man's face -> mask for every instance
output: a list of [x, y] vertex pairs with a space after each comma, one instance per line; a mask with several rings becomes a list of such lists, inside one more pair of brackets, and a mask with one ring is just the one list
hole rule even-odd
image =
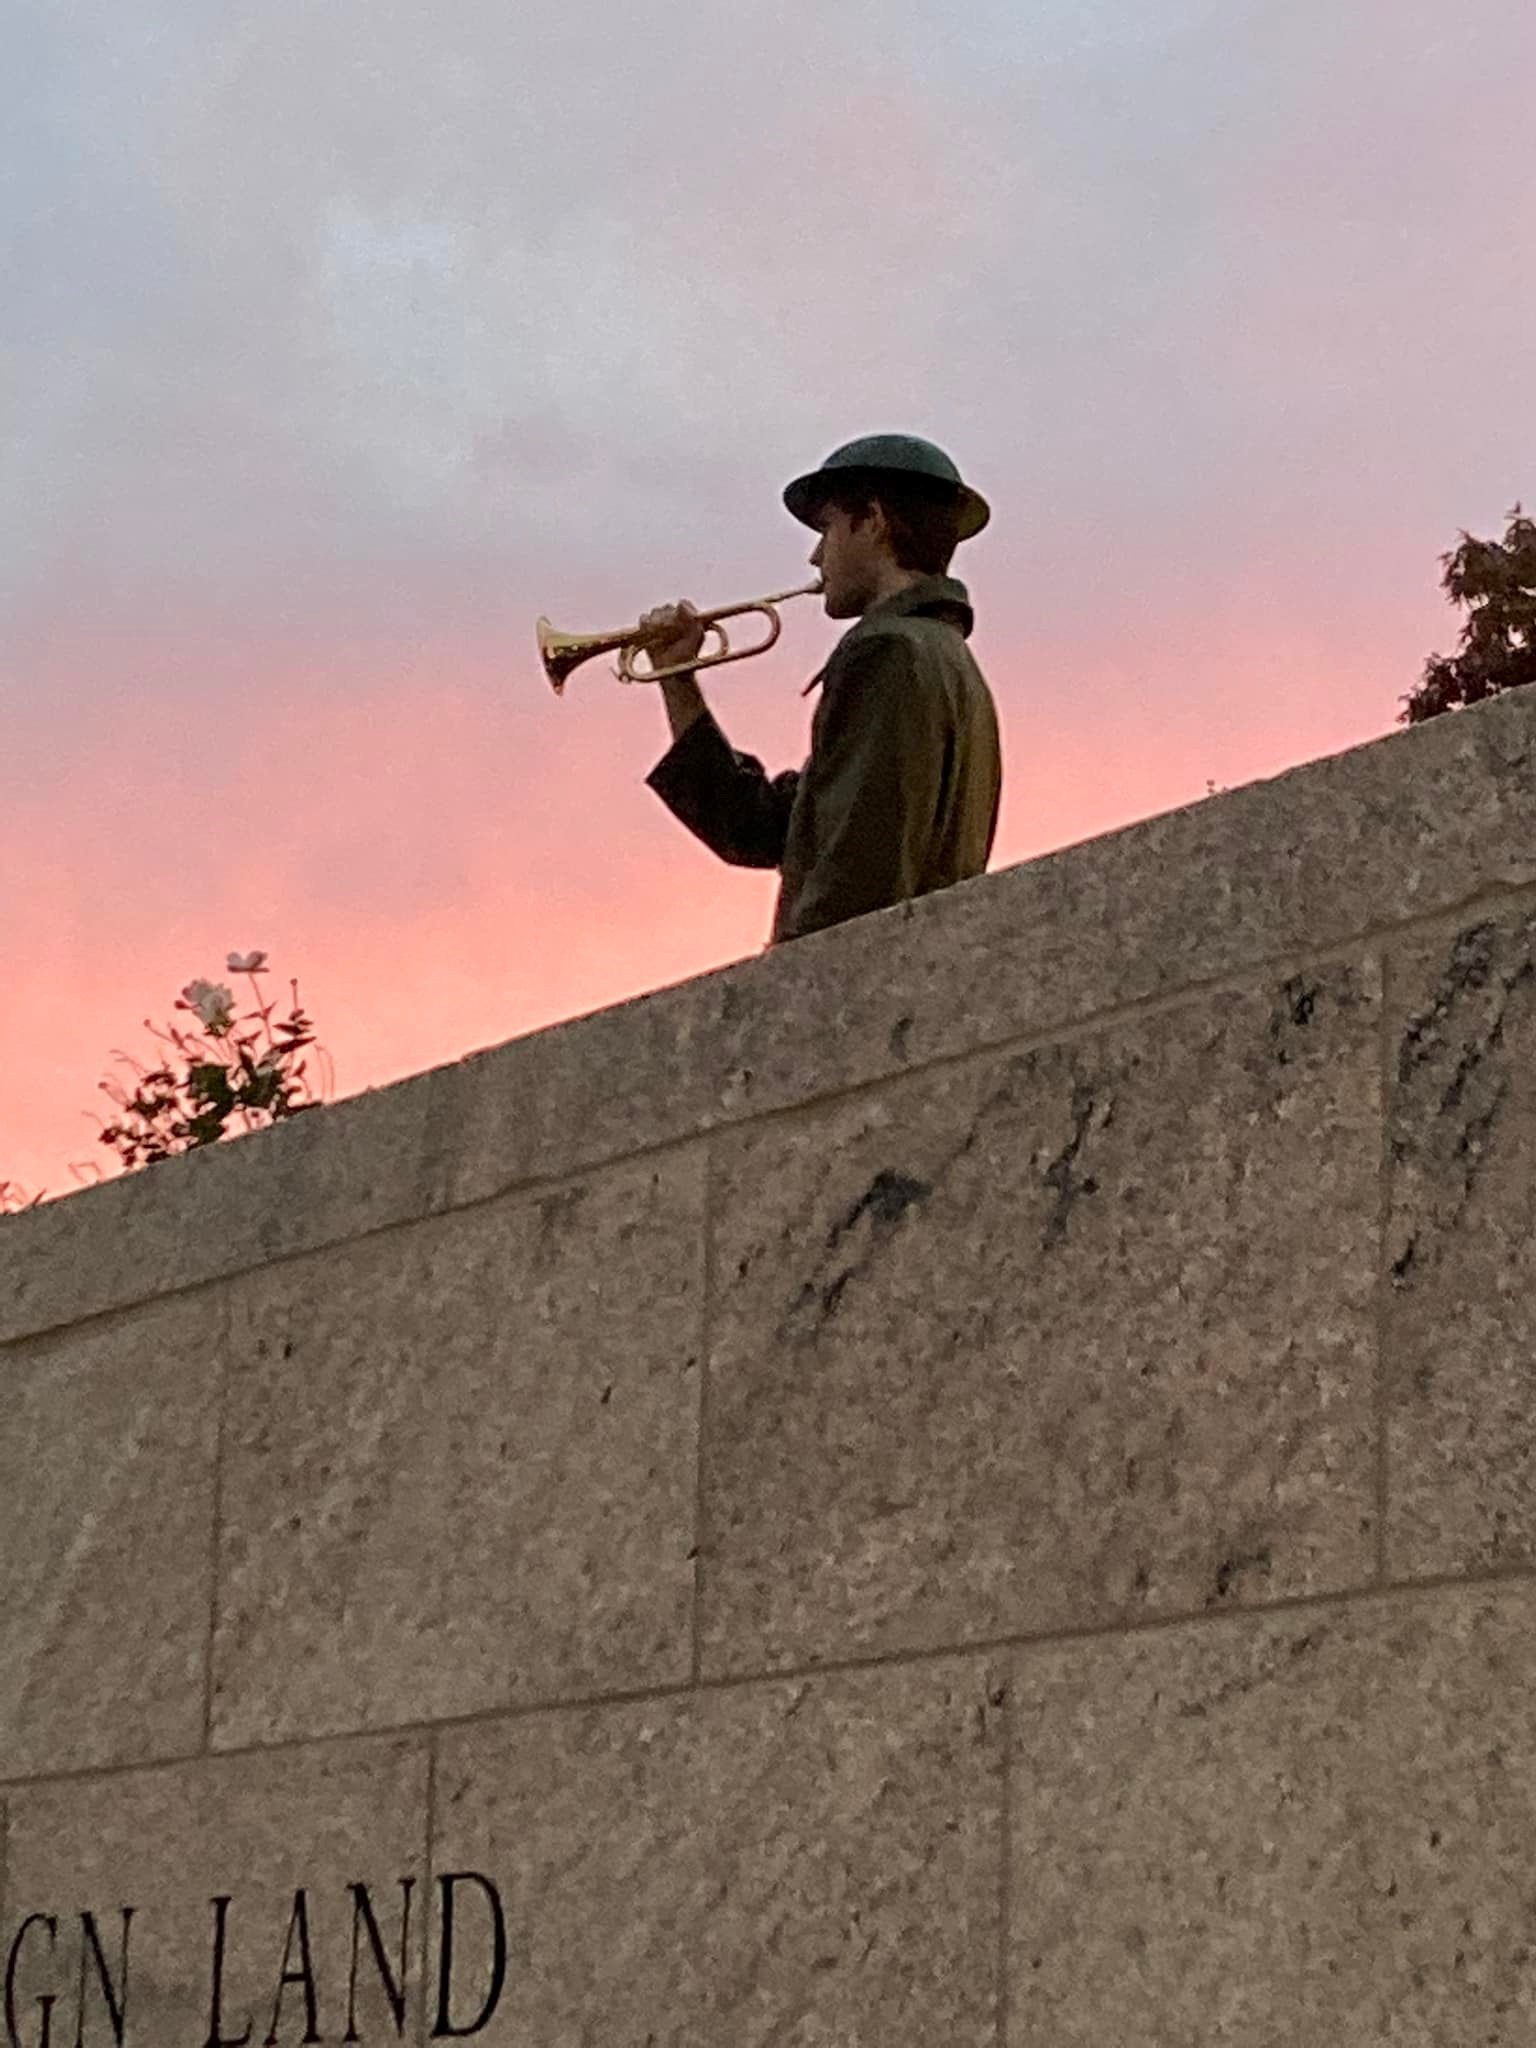
[[883, 545], [884, 517], [878, 505], [871, 516], [858, 524], [841, 508], [825, 508], [815, 518], [820, 537], [808, 560], [821, 576], [824, 587], [824, 609], [830, 618], [860, 617], [879, 594], [885, 553]]

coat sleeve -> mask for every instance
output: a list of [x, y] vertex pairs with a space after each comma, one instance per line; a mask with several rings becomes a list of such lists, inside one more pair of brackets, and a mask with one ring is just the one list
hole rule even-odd
[[645, 780], [681, 822], [726, 863], [751, 868], [777, 868], [783, 857], [789, 818], [800, 779], [800, 770], [788, 770], [770, 779], [759, 759], [732, 749], [712, 712], [707, 711], [687, 728]]
[[830, 667], [806, 771], [806, 800], [814, 826], [814, 853], [795, 906], [793, 935], [800, 936], [916, 895], [931, 845], [951, 738], [942, 693], [905, 636], [880, 634], [863, 640]]

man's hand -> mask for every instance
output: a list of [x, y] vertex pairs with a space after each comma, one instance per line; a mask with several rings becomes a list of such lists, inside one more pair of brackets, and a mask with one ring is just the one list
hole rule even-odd
[[706, 635], [706, 627], [699, 622], [695, 607], [685, 600], [674, 605], [658, 607], [642, 615], [638, 637], [643, 639], [645, 652], [652, 667], [659, 669], [689, 663], [699, 655]]
[[[645, 642], [644, 652], [653, 668], [665, 668], [691, 661], [700, 653], [707, 629], [699, 622], [695, 608], [684, 600], [675, 605], [655, 608], [643, 615], [638, 636]], [[707, 710], [694, 674], [687, 672], [663, 678], [660, 686], [674, 742]]]

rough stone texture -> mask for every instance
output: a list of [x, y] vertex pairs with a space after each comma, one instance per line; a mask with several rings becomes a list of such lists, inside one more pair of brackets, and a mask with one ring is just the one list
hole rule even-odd
[[706, 1674], [916, 1648], [1360, 1585], [1371, 1576], [1376, 1530], [1373, 1305], [1379, 1228], [1380, 1020], [1375, 963], [1366, 960], [1210, 998], [1078, 1042], [941, 1069], [824, 1110], [717, 1139], [715, 1288], [704, 1466], [702, 1641]]
[[511, 1966], [506, 2001], [482, 2039], [488, 2048], [587, 2043], [637, 2048], [994, 2048], [1001, 1886], [1001, 1691], [995, 1666], [959, 1658], [916, 1668], [745, 1687], [653, 1702], [534, 1716], [447, 1733], [439, 1740], [434, 1865], [500, 1872], [507, 1904]]
[[730, 970], [721, 970], [482, 1052], [427, 1077], [431, 1092], [426, 1190], [431, 1209], [454, 1208], [531, 1180], [562, 1177], [622, 1155], [696, 1135], [712, 1121], [715, 1105], [706, 1045]]
[[595, 1163], [996, 1043], [1058, 1031], [1096, 1013], [1289, 956], [1338, 948], [1363, 932], [1452, 909], [1480, 892], [1536, 883], [1536, 692], [1518, 692], [851, 923], [300, 1119], [295, 1123], [0, 1222], [0, 1341], [539, 1178], [559, 1178]]
[[1536, 1943], [1530, 1902], [1536, 1889], [1536, 1588], [1458, 1588], [1016, 1653], [1013, 1672], [1012, 1892], [1009, 2048], [1233, 2043], [1235, 2048], [1391, 2043], [1413, 2048], [1525, 2048], [1536, 2035]]
[[[79, 2039], [82, 1912], [91, 1912], [117, 1993], [121, 1995], [121, 1907], [131, 1906], [126, 2043], [136, 2048], [201, 2048], [211, 2040], [215, 1898], [227, 1897], [221, 2041], [239, 2042], [248, 2023], [252, 2047], [270, 2039], [297, 1891], [302, 1888], [320, 2025], [313, 2038], [340, 2043], [348, 2023], [354, 1883], [366, 1885], [392, 1969], [398, 1971], [404, 1878], [412, 1878], [406, 2039], [419, 2039], [422, 1945], [417, 1936], [426, 1919], [427, 1760], [424, 1743], [373, 1740], [284, 1754], [216, 1759], [12, 1793], [6, 1932], [32, 1912], [57, 1916], [56, 1947], [35, 1929], [22, 1952], [16, 1995], [27, 2048], [41, 2039], [38, 1999], [56, 1995], [51, 2037], [55, 2048]], [[364, 1928], [356, 1982], [355, 2029], [364, 2045], [399, 2039]], [[85, 1978], [84, 2048], [114, 2039], [105, 1998], [93, 1964]], [[305, 1987], [297, 1981], [284, 1989], [275, 2036], [283, 2048], [306, 2039]], [[303, 1949], [296, 1933], [286, 1965], [298, 1971]]]
[[1390, 1108], [1391, 1170], [1390, 1273], [1383, 1318], [1391, 1400], [1388, 1559], [1393, 1576], [1442, 1574], [1536, 1560], [1536, 911], [1526, 906], [1402, 943], [1393, 955], [1391, 1031], [1396, 1066]]
[[271, 1259], [351, 1237], [423, 1213], [422, 1148], [428, 1077], [418, 1078], [300, 1115], [283, 1124], [149, 1167], [0, 1223], [0, 1341], [258, 1266]]
[[352, 1728], [386, 1727], [567, 1694], [677, 1681], [690, 1670], [704, 1158], [696, 1148], [615, 1169], [538, 1197], [516, 1197], [253, 1276], [234, 1292], [215, 1663], [214, 1732], [217, 1746]]
[[0, 1779], [190, 1753], [202, 1742], [214, 1510], [214, 1462], [223, 1312], [213, 1300], [190, 1299], [138, 1309], [118, 1319], [11, 1348], [0, 1361]]

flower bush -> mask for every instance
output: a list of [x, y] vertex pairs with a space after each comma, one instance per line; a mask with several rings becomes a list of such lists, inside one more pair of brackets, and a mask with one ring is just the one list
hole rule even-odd
[[183, 988], [174, 1006], [196, 1020], [196, 1029], [172, 1023], [162, 1032], [145, 1019], [145, 1026], [167, 1051], [158, 1064], [150, 1067], [120, 1051], [112, 1055], [134, 1075], [132, 1087], [120, 1079], [105, 1079], [99, 1085], [119, 1111], [116, 1119], [104, 1125], [98, 1141], [114, 1150], [127, 1168], [149, 1164], [242, 1132], [257, 1130], [316, 1106], [325, 1098], [311, 1083], [306, 1055], [311, 1048], [329, 1071], [329, 1061], [299, 1000], [297, 980], [290, 981], [291, 1010], [275, 1023], [276, 997], [263, 998], [258, 977], [268, 972], [265, 952], [229, 953], [225, 971], [249, 978], [254, 1000], [248, 1014], [237, 1017], [234, 994], [228, 985], [197, 978]]

